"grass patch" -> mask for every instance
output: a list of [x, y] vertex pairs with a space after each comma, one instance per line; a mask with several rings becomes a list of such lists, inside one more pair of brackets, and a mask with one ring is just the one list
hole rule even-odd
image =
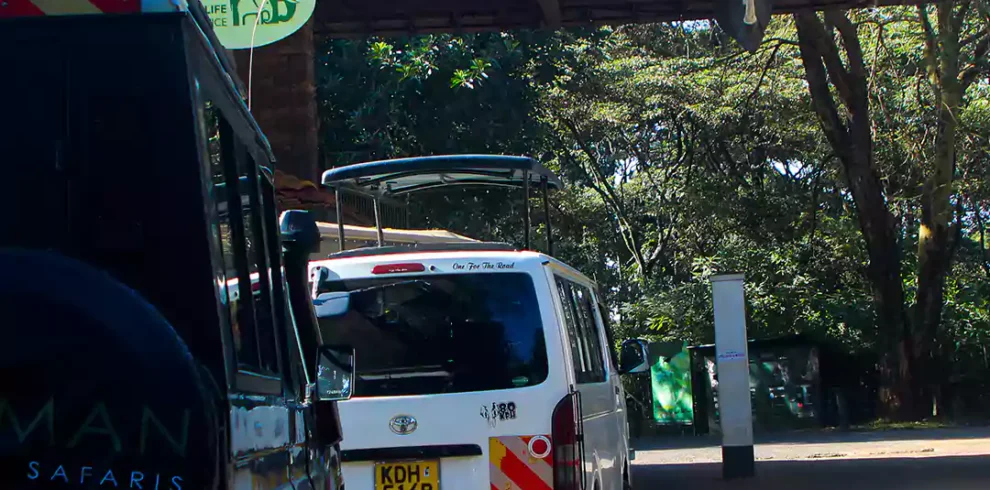
[[917, 429], [936, 429], [960, 427], [960, 424], [945, 421], [933, 420], [906, 422], [901, 422], [881, 419], [865, 424], [851, 426], [851, 430], [868, 431], [906, 430]]

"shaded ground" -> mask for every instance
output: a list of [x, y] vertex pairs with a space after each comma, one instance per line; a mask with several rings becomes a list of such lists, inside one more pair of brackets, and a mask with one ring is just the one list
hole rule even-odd
[[693, 437], [639, 441], [633, 475], [636, 487], [641, 490], [681, 487], [685, 485], [700, 489], [797, 489], [804, 490], [827, 489], [924, 489], [929, 490], [990, 489], [990, 428], [885, 431], [852, 433], [803, 433], [761, 437], [755, 449], [757, 460], [757, 476], [752, 479], [727, 482], [721, 479], [721, 452], [717, 439]]

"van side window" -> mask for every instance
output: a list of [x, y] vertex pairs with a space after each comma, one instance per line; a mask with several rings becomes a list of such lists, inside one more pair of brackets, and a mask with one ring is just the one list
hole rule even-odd
[[571, 348], [576, 380], [579, 384], [603, 382], [605, 378], [605, 373], [601, 342], [598, 335], [598, 329], [590, 303], [591, 298], [589, 290], [570, 281], [556, 276], [556, 281], [564, 316], [564, 321]]
[[563, 312], [563, 320], [566, 333], [571, 350], [571, 356], [573, 360], [575, 373], [578, 383], [582, 382], [582, 373], [587, 372], [586, 359], [580, 340], [580, 336], [576, 314], [573, 307], [573, 300], [569, 281], [556, 277], [556, 284]]
[[572, 288], [574, 292], [575, 305], [578, 312], [581, 328], [581, 336], [589, 356], [591, 370], [588, 375], [588, 382], [593, 383], [605, 381], [605, 373], [601, 330], [595, 316], [592, 304], [592, 298], [589, 288], [574, 284]]
[[255, 367], [258, 357], [253, 318], [250, 322], [245, 317], [245, 312], [238, 289], [239, 276], [235, 256], [236, 243], [232, 231], [234, 227], [228, 201], [228, 189], [224, 161], [233, 158], [231, 143], [232, 134], [228, 131], [221, 131], [221, 113], [207, 101], [204, 115], [211, 170], [212, 195], [218, 216], [217, 230], [223, 262], [224, 275], [222, 279], [224, 286], [220, 293], [221, 302], [226, 304], [225, 312], [231, 325], [233, 345], [238, 369]]
[[598, 307], [605, 333], [607, 344], [606, 349], [610, 363], [610, 369], [615, 372], [618, 368], [618, 362], [617, 347], [613, 328], [612, 328], [608, 310], [604, 304], [600, 302], [596, 302]]
[[254, 160], [241, 148], [238, 153], [238, 191], [241, 196], [243, 224], [246, 238], [246, 255], [251, 278], [251, 287], [256, 326], [261, 373], [275, 373], [279, 371], [275, 330], [273, 313], [269, 263], [263, 209], [261, 208], [259, 174]]
[[[280, 372], [272, 311], [271, 286], [269, 279], [267, 241], [264, 235], [264, 225], [261, 219], [257, 170], [252, 171], [253, 161], [220, 110], [207, 104], [204, 114], [213, 198], [218, 220], [216, 232], [218, 236], [223, 265], [223, 292], [220, 296], [230, 327], [236, 365], [238, 373], [250, 373], [277, 377]], [[281, 392], [280, 383], [258, 383], [253, 377], [250, 386], [240, 386], [240, 374], [237, 383], [240, 389], [255, 392]]]

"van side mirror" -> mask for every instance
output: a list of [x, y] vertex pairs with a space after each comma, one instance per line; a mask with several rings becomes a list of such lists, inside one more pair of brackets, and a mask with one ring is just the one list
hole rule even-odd
[[327, 402], [346, 400], [351, 397], [355, 369], [354, 365], [355, 351], [353, 347], [336, 345], [321, 345], [318, 350], [317, 361], [316, 397], [318, 401]]
[[311, 254], [319, 251], [320, 239], [320, 233], [317, 225], [311, 214], [303, 210], [287, 210], [282, 213], [279, 220], [281, 240], [287, 252], [293, 254], [300, 254], [307, 258]]
[[619, 374], [634, 374], [644, 372], [649, 370], [649, 353], [648, 344], [645, 340], [639, 339], [628, 339], [622, 343], [620, 352], [619, 369]]
[[350, 302], [350, 293], [346, 292], [331, 292], [319, 294], [313, 301], [315, 310], [318, 318], [326, 318], [344, 315], [348, 311]]

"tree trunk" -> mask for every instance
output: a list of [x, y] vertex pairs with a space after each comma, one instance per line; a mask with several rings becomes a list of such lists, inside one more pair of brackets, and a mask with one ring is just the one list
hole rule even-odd
[[921, 402], [918, 407], [920, 416], [932, 416], [933, 404], [945, 379], [938, 353], [937, 339], [943, 309], [945, 284], [953, 253], [952, 236], [953, 207], [951, 202], [953, 178], [955, 171], [955, 150], [957, 135], [957, 117], [962, 97], [962, 85], [960, 79], [960, 48], [958, 24], [954, 22], [953, 1], [943, 1], [936, 4], [939, 31], [934, 33], [927, 15], [927, 6], [918, 6], [919, 15], [926, 34], [926, 55], [929, 84], [934, 93], [938, 114], [933, 160], [923, 189], [918, 247], [917, 297], [914, 312], [914, 334], [916, 366], [923, 381]]
[[[900, 419], [911, 418], [914, 414], [916, 386], [913, 365], [913, 341], [904, 308], [904, 296], [901, 275], [901, 253], [898, 241], [898, 225], [888, 206], [880, 179], [875, 168], [865, 65], [856, 29], [843, 12], [829, 11], [824, 14], [824, 24], [816, 13], [805, 12], [794, 14], [802, 58], [813, 103], [824, 133], [842, 165], [856, 208], [859, 225], [870, 259], [867, 272], [872, 292], [877, 324], [877, 347], [881, 355], [880, 371], [881, 379], [880, 401], [885, 414]], [[832, 28], [838, 31], [848, 62], [843, 64], [839, 48], [831, 32]], [[843, 108], [842, 115], [829, 87], [830, 82], [836, 89]]]

